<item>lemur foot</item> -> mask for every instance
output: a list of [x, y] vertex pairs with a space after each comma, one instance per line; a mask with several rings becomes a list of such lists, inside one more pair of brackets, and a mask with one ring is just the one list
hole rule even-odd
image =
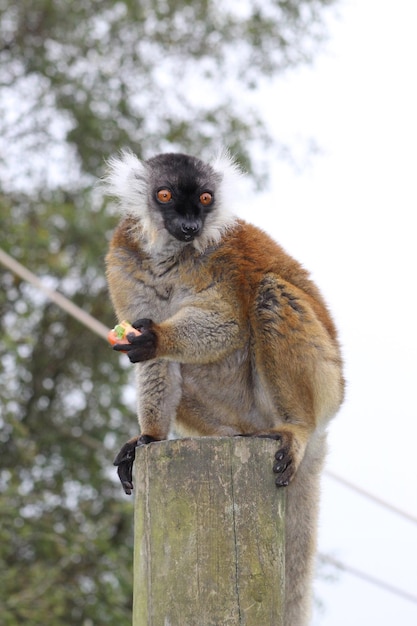
[[275, 461], [273, 468], [273, 472], [277, 474], [275, 482], [277, 487], [281, 487], [288, 486], [294, 476], [296, 469], [294, 460], [293, 439], [289, 433], [281, 433], [279, 438], [280, 446], [275, 455]]
[[113, 463], [117, 468], [117, 472], [123, 488], [127, 495], [131, 495], [133, 488], [133, 482], [132, 478], [133, 464], [135, 459], [136, 447], [148, 444], [157, 440], [150, 436], [146, 435], [141, 435], [131, 439], [122, 446]]
[[287, 432], [265, 431], [267, 432], [257, 432], [248, 434], [238, 435], [238, 436], [264, 438], [276, 440], [281, 444], [275, 455], [275, 461], [273, 467], [273, 472], [277, 474], [275, 482], [277, 487], [285, 487], [290, 483], [295, 473], [295, 468], [293, 448], [293, 438], [291, 434]]

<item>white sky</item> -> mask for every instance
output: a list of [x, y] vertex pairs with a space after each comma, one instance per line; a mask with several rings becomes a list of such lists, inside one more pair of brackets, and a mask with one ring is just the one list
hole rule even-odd
[[[411, 0], [343, 0], [339, 8], [340, 19], [331, 24], [331, 42], [313, 67], [294, 72], [270, 86], [263, 98], [275, 137], [294, 142], [303, 137], [315, 137], [323, 153], [313, 159], [312, 165], [300, 175], [279, 160], [273, 170], [271, 189], [253, 202], [241, 215], [264, 228], [309, 269], [328, 300], [338, 324], [346, 362], [347, 398], [343, 408], [330, 428], [330, 452], [327, 467], [417, 517], [417, 410], [415, 400], [417, 343], [416, 318], [417, 263], [415, 219], [417, 200], [416, 148], [417, 144], [417, 4]], [[417, 595], [417, 526], [389, 513], [324, 476], [319, 550]], [[325, 614], [316, 614], [315, 626], [392, 626], [392, 622], [407, 626], [417, 625], [417, 606], [341, 572], [337, 582], [317, 584], [316, 592], [325, 606]]]

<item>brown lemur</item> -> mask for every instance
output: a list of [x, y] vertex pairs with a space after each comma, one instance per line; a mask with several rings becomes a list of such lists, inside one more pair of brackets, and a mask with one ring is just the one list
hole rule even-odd
[[326, 449], [326, 425], [339, 408], [343, 397], [342, 361], [335, 326], [321, 294], [305, 270], [262, 230], [235, 217], [233, 206], [240, 182], [240, 171], [226, 154], [220, 155], [209, 164], [185, 154], [161, 154], [143, 162], [127, 150], [110, 160], [105, 183], [108, 193], [119, 200], [122, 219], [113, 236], [106, 259], [108, 286], [118, 319], [129, 319], [142, 334], [129, 336], [130, 345], [116, 345], [114, 349], [127, 351], [130, 361], [137, 364], [138, 416], [141, 434], [125, 443], [114, 461], [126, 494], [132, 491], [132, 467], [137, 446], [166, 439], [172, 427], [181, 434], [201, 436], [267, 436], [277, 440], [277, 450], [273, 464], [277, 487], [288, 487], [286, 519], [286, 587], [285, 626], [304, 626], [309, 618], [311, 580], [314, 561], [320, 473]]

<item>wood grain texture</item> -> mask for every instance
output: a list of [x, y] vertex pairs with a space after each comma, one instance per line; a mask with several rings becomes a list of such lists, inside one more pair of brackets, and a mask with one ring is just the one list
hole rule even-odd
[[137, 450], [136, 475], [134, 586], [133, 626], [282, 626], [282, 611], [284, 587], [284, 525], [285, 491], [276, 489], [272, 467], [277, 442], [265, 439], [239, 438], [193, 438], [149, 444]]

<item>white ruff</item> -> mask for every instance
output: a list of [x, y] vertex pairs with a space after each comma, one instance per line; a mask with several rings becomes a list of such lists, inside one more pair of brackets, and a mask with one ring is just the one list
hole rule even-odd
[[241, 174], [240, 170], [226, 151], [222, 151], [209, 163], [220, 181], [216, 187], [216, 208], [207, 215], [201, 235], [190, 243], [181, 242], [174, 238], [165, 228], [161, 214], [150, 207], [148, 180], [149, 174], [148, 165], [140, 160], [129, 150], [123, 150], [118, 157], [114, 156], [110, 158], [107, 164], [107, 173], [103, 180], [103, 185], [107, 194], [116, 197], [119, 202], [119, 209], [122, 215], [132, 217], [139, 222], [137, 232], [143, 246], [150, 255], [171, 255], [185, 246], [192, 245], [198, 252], [203, 253], [206, 248], [219, 242], [225, 232], [234, 226], [237, 218], [233, 209]]

